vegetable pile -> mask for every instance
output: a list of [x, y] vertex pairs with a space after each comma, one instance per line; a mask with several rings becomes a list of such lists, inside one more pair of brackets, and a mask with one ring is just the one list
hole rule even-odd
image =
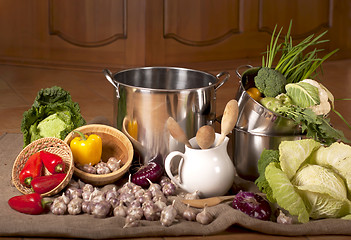
[[[328, 145], [338, 140], [349, 142], [344, 136], [342, 132], [332, 127], [327, 116], [332, 109], [334, 112], [334, 97], [322, 84], [313, 79], [321, 72], [317, 71], [323, 62], [338, 50], [335, 50], [320, 58], [316, 55], [324, 50], [315, 47], [327, 41], [320, 39], [327, 33], [325, 32], [315, 37], [311, 35], [296, 45], [293, 45], [291, 34], [291, 22], [287, 34], [283, 43], [278, 44], [278, 40], [282, 30], [282, 27], [275, 38], [276, 26], [273, 32], [270, 45], [267, 48], [266, 56], [262, 57], [262, 67], [258, 70], [257, 74], [254, 78], [255, 87], [247, 89], [248, 94], [254, 99], [270, 110], [293, 120], [295, 124], [301, 126], [302, 131], [307, 137]], [[279, 52], [281, 56], [277, 62], [274, 60]], [[348, 126], [351, 127], [341, 115], [337, 113]], [[275, 68], [272, 64], [276, 62]], [[313, 50], [309, 51], [312, 47]]]
[[80, 180], [76, 181], [72, 179], [67, 187], [62, 193], [51, 198], [43, 198], [37, 193], [12, 197], [8, 202], [11, 207], [15, 210], [23, 213], [35, 215], [44, 213], [45, 211], [49, 211], [53, 214], [58, 215], [70, 215], [89, 214], [97, 218], [116, 217], [122, 217], [125, 221], [124, 227], [134, 227], [139, 226], [141, 220], [158, 221], [164, 226], [170, 226], [182, 218], [188, 221], [196, 221], [202, 224], [208, 224], [212, 222], [214, 218], [208, 211], [206, 207], [201, 211], [196, 210], [189, 207], [181, 214], [174, 205], [175, 201], [170, 202], [166, 196], [176, 195], [175, 186], [172, 187], [173, 191], [169, 193], [169, 185], [173, 184], [169, 178], [163, 176], [158, 183], [150, 183], [149, 188], [143, 188], [129, 180], [120, 187], [114, 184], [106, 185], [100, 188], [85, 183]]
[[294, 216], [298, 216], [298, 221], [302, 223], [308, 222], [310, 218], [314, 219], [327, 218], [337, 218], [344, 217], [351, 214], [351, 177], [350, 173], [351, 159], [351, 146], [343, 143], [336, 142], [327, 147], [312, 139], [304, 139], [296, 141], [284, 141], [280, 143], [279, 150], [264, 150], [258, 162], [259, 177], [255, 182], [261, 191], [266, 194], [269, 201], [277, 204]]
[[80, 108], [78, 103], [72, 101], [70, 93], [59, 87], [55, 86], [50, 88], [41, 89], [36, 97], [32, 106], [28, 111], [24, 112], [21, 126], [21, 130], [23, 134], [24, 147], [36, 140], [45, 137], [56, 137], [63, 140], [72, 130], [85, 124], [86, 123], [80, 112]]

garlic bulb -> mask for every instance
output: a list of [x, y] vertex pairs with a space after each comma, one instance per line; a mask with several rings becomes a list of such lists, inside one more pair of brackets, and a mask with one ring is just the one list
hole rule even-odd
[[67, 205], [63, 202], [62, 198], [56, 198], [51, 206], [51, 208], [50, 209], [53, 214], [58, 215], [64, 215], [66, 213], [67, 209]]
[[107, 164], [107, 166], [110, 170], [112, 172], [117, 170], [120, 169], [121, 165], [121, 160], [119, 160], [114, 157], [110, 157], [108, 160], [106, 166]]
[[83, 199], [79, 198], [73, 198], [67, 206], [68, 213], [72, 215], [76, 215], [81, 213], [82, 211], [82, 205]]
[[194, 210], [190, 208], [189, 204], [188, 204], [186, 209], [183, 213], [183, 218], [189, 221], [195, 221], [196, 219], [196, 215], [197, 215]]
[[169, 205], [162, 210], [160, 218], [160, 221], [163, 226], [167, 226], [167, 227], [172, 225], [176, 218], [177, 214], [177, 212], [174, 206], [174, 202], [176, 201], [173, 201], [172, 205]]
[[209, 212], [208, 214], [207, 207], [206, 205], [203, 210], [201, 211], [203, 212], [198, 213], [196, 216], [196, 221], [204, 225], [206, 225], [212, 222], [213, 221], [213, 217]]

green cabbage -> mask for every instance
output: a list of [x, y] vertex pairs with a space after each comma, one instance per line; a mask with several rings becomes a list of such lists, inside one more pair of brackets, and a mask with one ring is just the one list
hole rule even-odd
[[270, 154], [261, 154], [258, 164], [261, 168], [266, 165], [264, 175], [260, 169], [260, 176], [255, 183], [264, 193], [268, 188], [267, 194], [272, 195], [273, 200], [281, 207], [288, 211], [292, 215], [298, 216], [299, 222], [306, 222], [311, 218], [315, 219], [326, 218], [350, 218], [351, 212], [350, 190], [351, 182], [351, 146], [341, 143], [336, 142], [328, 147], [323, 146], [314, 140], [310, 139], [305, 139], [296, 141], [283, 141], [279, 146], [279, 162], [271, 161], [273, 159]]
[[21, 124], [21, 130], [23, 134], [24, 146], [26, 146], [30, 143], [38, 139], [45, 137], [56, 137], [63, 140], [72, 130], [85, 124], [86, 123], [80, 112], [80, 109], [78, 103], [72, 101], [70, 93], [59, 87], [55, 86], [50, 88], [41, 89], [38, 93], [31, 108], [23, 114], [23, 118]]

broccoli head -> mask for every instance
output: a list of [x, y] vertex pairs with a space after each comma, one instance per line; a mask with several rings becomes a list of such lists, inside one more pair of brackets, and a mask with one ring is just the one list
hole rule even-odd
[[280, 94], [284, 92], [285, 92], [286, 78], [278, 71], [271, 68], [266, 67], [262, 67], [258, 72], [254, 79], [256, 87], [260, 90], [259, 91], [267, 97], [275, 97]]

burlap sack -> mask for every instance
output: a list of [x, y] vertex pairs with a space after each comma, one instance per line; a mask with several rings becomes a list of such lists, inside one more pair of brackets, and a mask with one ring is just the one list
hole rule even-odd
[[[209, 212], [214, 215], [215, 219], [210, 225], [202, 225], [198, 223], [181, 220], [169, 227], [162, 226], [159, 221], [141, 221], [141, 227], [123, 228], [124, 222], [124, 218], [116, 217], [109, 217], [105, 219], [97, 219], [90, 215], [71, 215], [57, 216], [50, 213], [35, 216], [18, 213], [10, 208], [7, 203], [8, 199], [21, 193], [16, 188], [11, 185], [11, 171], [14, 160], [21, 150], [23, 142], [21, 134], [3, 134], [0, 139], [0, 236], [8, 236], [57, 237], [100, 239], [107, 238], [144, 237], [195, 235], [209, 235], [218, 233], [226, 229], [232, 225], [237, 225], [255, 231], [270, 234], [292, 236], [334, 234], [351, 235], [351, 221], [336, 219], [330, 219], [314, 221], [304, 224], [283, 225], [272, 222], [257, 220], [231, 208], [228, 202], [212, 207], [208, 208]], [[176, 200], [176, 206], [180, 212], [185, 209], [185, 205]], [[240, 187], [240, 184], [244, 183], [242, 187], [246, 189], [249, 185], [244, 181], [237, 181], [235, 187]]]

